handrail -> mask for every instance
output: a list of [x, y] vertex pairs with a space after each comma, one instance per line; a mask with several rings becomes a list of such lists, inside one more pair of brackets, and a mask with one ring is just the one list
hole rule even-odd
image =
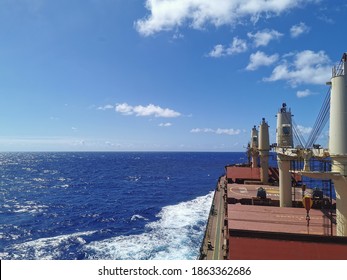
[[343, 76], [345, 71], [344, 72], [344, 68], [343, 65], [345, 64], [341, 61], [340, 63], [332, 68], [332, 77], [334, 77]]
[[347, 57], [347, 53], [344, 53], [341, 60], [338, 65], [334, 66], [332, 69], [332, 77], [343, 76], [345, 73], [344, 64], [346, 63]]
[[221, 175], [218, 180], [214, 191], [214, 195], [213, 196], [209, 214], [205, 229], [204, 236], [201, 243], [199, 253], [199, 255], [197, 259], [200, 260], [204, 259], [207, 257], [207, 253], [205, 256], [204, 250], [205, 248], [206, 238], [209, 238], [211, 234], [211, 225], [212, 227], [211, 220], [211, 213], [214, 211], [213, 206], [216, 194], [216, 190], [218, 189], [218, 186], [222, 177], [226, 175]]

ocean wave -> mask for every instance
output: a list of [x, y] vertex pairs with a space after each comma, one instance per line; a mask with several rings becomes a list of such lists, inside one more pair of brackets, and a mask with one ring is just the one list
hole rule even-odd
[[137, 175], [133, 176], [128, 176], [127, 179], [131, 182], [139, 182], [137, 181], [141, 180], [141, 176], [135, 176]]
[[[89, 243], [87, 237], [95, 234], [99, 235], [100, 231], [88, 231], [37, 239], [22, 243], [9, 246], [0, 254], [0, 259], [20, 259], [43, 260], [72, 259], [86, 259], [149, 260], [183, 260], [196, 259], [203, 236], [213, 195], [213, 191], [205, 196], [198, 197], [190, 201], [164, 207], [156, 216], [158, 220], [147, 224], [144, 233], [136, 235], [123, 235]], [[139, 219], [144, 220], [149, 220], [140, 215], [136, 214], [130, 218], [134, 221]]]
[[31, 213], [29, 214], [41, 213], [45, 211], [48, 207], [47, 205], [43, 205], [36, 203], [38, 202], [30, 201], [25, 201], [24, 204], [21, 204], [16, 201], [12, 200], [8, 200], [2, 207], [2, 208], [7, 211], [1, 211], [0, 209], [0, 213], [10, 212], [11, 213]]
[[142, 220], [148, 220], [148, 219], [140, 215], [135, 214], [135, 216], [134, 214], [131, 218], [131, 221]]
[[87, 232], [82, 232], [52, 237], [39, 239], [30, 241], [24, 243], [18, 244], [13, 245], [6, 249], [6, 251], [2, 253], [0, 251], [0, 259], [13, 259], [11, 260], [19, 259], [42, 260], [49, 260], [66, 259], [66, 256], [70, 250], [75, 255], [76, 247], [81, 248], [78, 250], [82, 251], [82, 247], [87, 241], [82, 237], [92, 235], [97, 231], [89, 231]]
[[[214, 187], [219, 174], [224, 172], [224, 167], [235, 155], [228, 153], [173, 153], [6, 153], [0, 154], [0, 162], [2, 169], [0, 188], [0, 196], [3, 200], [0, 210], [2, 221], [0, 225], [0, 255], [10, 259], [169, 259], [194, 259], [199, 249], [207, 220], [211, 197], [205, 195]], [[90, 231], [96, 231], [91, 235], [82, 235]], [[142, 158], [134, 161], [134, 157]]]
[[182, 202], [176, 205], [167, 206], [162, 209], [157, 216], [158, 221], [148, 223], [145, 228], [145, 232], [141, 234], [125, 236], [125, 235], [115, 237], [100, 241], [96, 241], [84, 246], [89, 251], [88, 256], [92, 259], [107, 259], [128, 260], [132, 259], [139, 260], [170, 260], [168, 259], [177, 260], [196, 259], [199, 253], [199, 245], [202, 240], [213, 195], [213, 191], [207, 195], [199, 197], [187, 202]]

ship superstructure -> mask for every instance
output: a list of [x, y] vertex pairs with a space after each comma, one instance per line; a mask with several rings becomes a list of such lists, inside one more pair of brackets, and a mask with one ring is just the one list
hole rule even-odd
[[[340, 63], [333, 68], [331, 81], [327, 83], [330, 87], [324, 106], [331, 104], [328, 109], [324, 107], [317, 123], [321, 126], [315, 126], [308, 142], [294, 146], [294, 138], [298, 138], [291, 111], [284, 102], [277, 114], [276, 143], [269, 145], [269, 125], [263, 117], [258, 130], [255, 125], [251, 131], [251, 137], [248, 149], [249, 163], [226, 166], [226, 175], [219, 178], [214, 198], [214, 208], [210, 215], [204, 241], [201, 248], [200, 259], [347, 259], [347, 72], [347, 53], [344, 53]], [[302, 183], [304, 178], [313, 178], [323, 180], [335, 188], [336, 197], [330, 196], [318, 189]], [[325, 149], [314, 143], [330, 111], [329, 147]], [[269, 166], [270, 149], [276, 154], [277, 166]], [[312, 169], [312, 161], [325, 162]]]

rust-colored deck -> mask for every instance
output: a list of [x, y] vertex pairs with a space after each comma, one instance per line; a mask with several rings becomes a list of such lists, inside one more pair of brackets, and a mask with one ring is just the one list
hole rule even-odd
[[307, 226], [306, 215], [306, 210], [303, 208], [284, 208], [268, 206], [258, 206], [234, 204], [236, 205], [228, 205], [228, 213], [227, 217], [228, 229], [228, 242], [229, 248], [228, 259], [270, 260], [347, 260], [347, 238], [336, 237], [336, 230], [335, 225], [330, 223], [329, 219], [319, 210], [315, 209], [311, 209], [309, 213], [310, 217], [309, 226]]
[[[227, 201], [228, 204], [233, 204], [237, 203], [253, 205], [264, 205], [279, 206], [279, 198], [280, 200], [279, 188], [278, 186], [266, 185], [253, 184], [247, 183], [249, 184], [228, 184], [226, 189]], [[292, 196], [293, 206], [299, 206], [302, 204], [302, 200], [303, 194], [307, 195], [311, 195], [313, 190], [308, 189], [303, 192], [301, 187], [292, 187]], [[327, 207], [330, 202], [328, 198], [324, 198], [324, 201], [314, 201], [313, 208], [320, 208], [325, 205]], [[266, 192], [266, 199], [258, 199], [257, 196], [258, 188], [262, 187]], [[332, 204], [336, 203], [333, 199]]]
[[[258, 167], [252, 167], [248, 165], [228, 165], [230, 166], [226, 166], [226, 177], [229, 183], [245, 183], [243, 182], [249, 181], [260, 182], [261, 177], [260, 176], [260, 168]], [[274, 167], [269, 167], [268, 172], [269, 180], [272, 182], [278, 182], [279, 180], [279, 172], [278, 168]], [[302, 179], [301, 175], [292, 173], [294, 174], [291, 175], [294, 182], [296, 181], [300, 181]]]
[[318, 239], [317, 242], [292, 240], [288, 239], [279, 240], [275, 238], [267, 238], [235, 237], [229, 237], [229, 247], [230, 247], [228, 259], [243, 260], [347, 260], [347, 244], [322, 243]]
[[227, 178], [233, 180], [231, 181], [236, 182], [239, 180], [260, 180], [260, 168], [256, 167], [252, 168], [253, 167], [243, 166], [227, 166], [226, 168], [226, 172]]
[[[267, 191], [267, 200], [260, 200], [256, 198], [257, 192], [259, 185], [228, 184], [226, 189], [227, 193], [227, 201], [234, 203], [227, 205], [226, 221], [228, 230], [228, 259], [278, 260], [307, 260], [332, 259], [347, 260], [347, 238], [340, 237], [336, 237], [336, 230], [335, 225], [331, 220], [332, 217], [323, 212], [322, 209], [311, 209], [309, 212], [309, 227], [306, 218], [306, 210], [303, 208], [278, 207], [279, 192], [278, 187], [265, 185], [261, 186]], [[299, 188], [293, 189], [293, 201], [297, 201], [299, 206], [302, 196], [302, 190]]]
[[[279, 187], [277, 186], [264, 185], [254, 184], [228, 184], [227, 190], [227, 194], [228, 198], [241, 199], [251, 199], [256, 197], [257, 195], [257, 190], [261, 187], [265, 189], [267, 196], [267, 198], [274, 200], [279, 200]], [[293, 200], [297, 200], [298, 201], [302, 199], [302, 189], [298, 187], [294, 188], [292, 188], [293, 198]]]
[[[274, 259], [285, 260], [347, 259], [347, 238], [336, 237], [335, 224], [331, 222], [329, 215], [325, 215], [321, 209], [311, 209], [309, 213], [310, 217], [309, 226], [307, 226], [306, 213], [304, 208], [279, 208], [279, 191], [277, 186], [261, 185], [267, 191], [267, 199], [263, 200], [255, 198], [260, 184], [227, 184], [226, 177], [221, 177], [217, 186], [213, 202], [213, 211], [210, 215], [203, 245], [201, 249], [201, 259], [237, 259], [270, 260]], [[302, 190], [299, 188], [293, 189], [293, 200], [300, 202], [302, 197]], [[212, 249], [208, 249], [208, 242], [212, 244]]]
[[[227, 215], [228, 229], [239, 230], [257, 231], [281, 233], [309, 234], [322, 235], [330, 235], [331, 231], [331, 225], [330, 221], [320, 210], [312, 209], [309, 212], [309, 226], [307, 226], [306, 213], [305, 208], [293, 208], [283, 207], [263, 206], [259, 206], [235, 204], [228, 205], [228, 211]], [[333, 235], [336, 235], [335, 225], [332, 226]]]

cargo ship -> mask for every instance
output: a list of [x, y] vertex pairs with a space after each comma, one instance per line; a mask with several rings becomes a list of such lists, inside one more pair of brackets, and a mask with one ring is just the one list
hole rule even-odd
[[[200, 260], [226, 260], [230, 259], [273, 260], [347, 260], [347, 53], [344, 53], [339, 63], [333, 67], [331, 81], [327, 82], [329, 89], [323, 105], [308, 141], [304, 142], [293, 122], [291, 111], [284, 102], [277, 112], [276, 143], [270, 144], [269, 137], [269, 126], [266, 120], [262, 119], [258, 130], [255, 125], [251, 130], [251, 138], [247, 148], [248, 162], [226, 166], [224, 175], [219, 178], [216, 188], [199, 256]], [[325, 124], [329, 119], [329, 148], [324, 148], [315, 143]], [[274, 159], [274, 166], [269, 164], [269, 159]], [[298, 144], [294, 148], [294, 138]]]

